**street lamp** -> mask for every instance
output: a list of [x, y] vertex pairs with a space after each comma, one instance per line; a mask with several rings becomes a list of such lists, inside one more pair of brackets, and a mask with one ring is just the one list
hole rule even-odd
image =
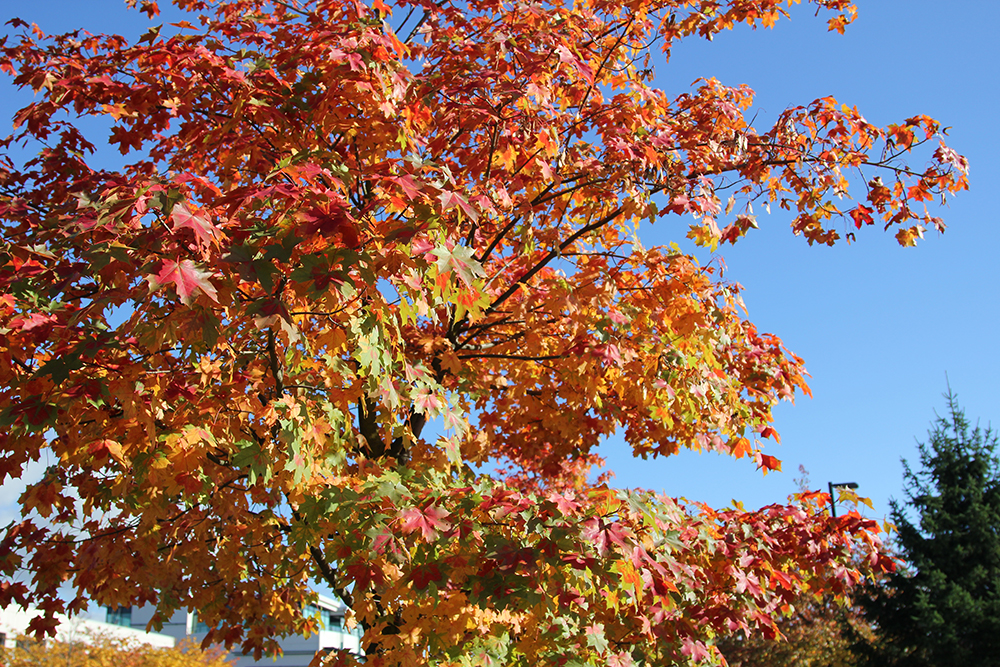
[[855, 482], [837, 483], [828, 482], [828, 485], [830, 497], [831, 513], [832, 517], [836, 517], [834, 490], [836, 488], [842, 488], [857, 489], [859, 485]]

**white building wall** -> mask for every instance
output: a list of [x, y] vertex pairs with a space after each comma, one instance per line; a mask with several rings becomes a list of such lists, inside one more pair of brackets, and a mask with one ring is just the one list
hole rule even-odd
[[[91, 637], [98, 635], [126, 641], [134, 641], [158, 647], [174, 647], [176, 638], [165, 634], [147, 633], [144, 627], [139, 629], [124, 627], [96, 620], [76, 617], [72, 619], [60, 614], [56, 616], [61, 621], [56, 631], [55, 640], [63, 642], [88, 641]], [[4, 636], [6, 647], [13, 647], [16, 636], [27, 634], [27, 628], [32, 619], [42, 615], [41, 611], [33, 608], [23, 609], [13, 606], [0, 611], [0, 631]]]
[[[183, 638], [190, 634], [188, 626], [190, 614], [184, 610], [179, 610], [165, 623], [160, 631], [162, 634], [170, 636], [178, 640]], [[135, 607], [131, 609], [130, 628], [137, 630], [145, 630], [155, 611], [154, 606], [146, 606], [142, 607]]]
[[[358, 654], [362, 653], [359, 634], [343, 630], [339, 627], [328, 627], [308, 637], [298, 636], [285, 637], [279, 641], [284, 654], [275, 658], [265, 657], [258, 661], [251, 655], [243, 655], [238, 645], [229, 653], [228, 660], [236, 667], [307, 667], [318, 651], [346, 649]], [[205, 636], [206, 632], [197, 632], [197, 622], [195, 613], [179, 610], [163, 626], [161, 633], [178, 640], [188, 637], [199, 644]], [[132, 630], [144, 630], [155, 610], [152, 606], [132, 608], [130, 621]], [[343, 605], [332, 599], [320, 596], [317, 606], [320, 610], [321, 616], [328, 619], [331, 611], [342, 622], [345, 609]]]
[[[155, 646], [170, 647], [187, 637], [200, 644], [206, 632], [197, 632], [196, 614], [183, 610], [176, 612], [159, 633], [145, 631], [154, 611], [152, 606], [132, 608], [128, 626], [79, 617], [69, 619], [61, 615], [56, 637], [57, 641], [87, 641], [88, 637], [97, 634], [118, 639], [135, 641]], [[284, 654], [275, 658], [265, 657], [256, 662], [251, 655], [243, 655], [237, 646], [231, 651], [228, 660], [236, 667], [307, 667], [318, 651], [346, 649], [358, 654], [362, 653], [359, 634], [342, 629], [344, 606], [334, 600], [321, 596], [317, 606], [328, 627], [308, 637], [298, 636], [287, 637], [279, 641]], [[13, 647], [16, 636], [26, 634], [30, 621], [42, 613], [34, 609], [25, 610], [12, 606], [5, 610], [0, 610], [0, 634], [4, 635], [6, 646]], [[335, 621], [334, 627], [328, 626], [332, 615]]]

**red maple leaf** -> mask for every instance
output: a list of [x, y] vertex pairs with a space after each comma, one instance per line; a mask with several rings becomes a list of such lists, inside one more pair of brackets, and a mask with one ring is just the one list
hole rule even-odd
[[29, 331], [41, 327], [43, 327], [59, 320], [55, 315], [40, 313], [34, 313], [26, 318], [16, 318], [10, 322], [11, 329], [20, 329], [25, 331]]
[[451, 528], [451, 524], [445, 520], [449, 515], [449, 511], [431, 505], [423, 509], [415, 508], [404, 510], [399, 515], [403, 522], [401, 527], [404, 533], [410, 533], [420, 530], [425, 540], [429, 542], [435, 541], [439, 535], [438, 531], [443, 531]]
[[218, 229], [205, 217], [192, 213], [185, 203], [181, 202], [174, 206], [171, 213], [171, 219], [173, 223], [173, 230], [176, 231], [183, 228], [189, 228], [193, 230], [198, 241], [207, 245], [218, 240], [220, 233]]
[[413, 179], [410, 175], [405, 175], [391, 179], [402, 188], [407, 199], [414, 200], [420, 196], [421, 191], [420, 187]]
[[781, 461], [774, 456], [759, 454], [758, 468], [766, 471], [774, 470], [781, 471]]
[[616, 522], [606, 522], [600, 518], [593, 518], [585, 522], [582, 534], [584, 538], [594, 544], [599, 555], [603, 557], [610, 553], [613, 545], [619, 546], [623, 551], [627, 550], [626, 541], [631, 538], [630, 531]]
[[431, 582], [439, 582], [444, 578], [439, 566], [435, 563], [431, 563], [415, 568], [410, 577], [410, 579], [418, 590], [426, 589]]
[[358, 228], [355, 222], [341, 204], [335, 201], [330, 201], [300, 212], [298, 217], [303, 223], [301, 231], [306, 237], [317, 235], [329, 238], [337, 234], [344, 246], [352, 248], [357, 247], [359, 243]]
[[180, 299], [186, 305], [191, 305], [192, 297], [199, 292], [206, 294], [210, 299], [218, 303], [216, 288], [208, 281], [210, 274], [198, 268], [192, 260], [184, 260], [177, 262], [166, 258], [161, 264], [159, 273], [147, 275], [146, 278], [151, 290], [156, 290], [165, 285], [173, 284]]
[[479, 217], [479, 212], [471, 205], [466, 197], [457, 192], [449, 191], [444, 190], [438, 197], [442, 204], [442, 209], [447, 210], [457, 206], [463, 214], [473, 222], [477, 221]]

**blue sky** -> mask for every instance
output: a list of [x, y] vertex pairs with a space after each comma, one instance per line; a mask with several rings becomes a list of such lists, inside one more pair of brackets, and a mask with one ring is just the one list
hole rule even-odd
[[[956, 0], [945, 5], [927, 0], [859, 0], [859, 17], [843, 36], [825, 32], [825, 16], [814, 17], [812, 7], [793, 6], [791, 20], [781, 22], [772, 30], [739, 30], [717, 36], [713, 42], [694, 40], [676, 46], [670, 64], [657, 66], [659, 84], [672, 95], [684, 91], [695, 78], [714, 76], [727, 85], [747, 84], [757, 91], [758, 131], [786, 107], [829, 95], [860, 109], [869, 121], [882, 125], [923, 112], [951, 126], [949, 144], [971, 160], [972, 191], [955, 198], [941, 213], [949, 226], [944, 236], [931, 232], [916, 249], [900, 249], [891, 235], [869, 228], [861, 231], [854, 246], [812, 247], [790, 233], [788, 215], [759, 216], [760, 230], [721, 252], [729, 269], [725, 278], [743, 285], [750, 316], [762, 331], [778, 334], [789, 348], [806, 359], [814, 396], [778, 408], [776, 424], [783, 443], [767, 450], [784, 461], [784, 472], [762, 476], [751, 463], [710, 455], [686, 454], [654, 462], [632, 461], [621, 443], [613, 440], [603, 447], [620, 486], [649, 488], [722, 506], [735, 497], [752, 507], [782, 501], [794, 488], [798, 464], [807, 467], [814, 487], [825, 487], [827, 481], [856, 481], [876, 505], [868, 514], [879, 519], [887, 513], [889, 496], [901, 496], [901, 457], [916, 460], [916, 438], [923, 438], [936, 410], [942, 409], [947, 377], [971, 419], [1000, 417], [996, 391], [1000, 365], [995, 347], [1000, 301], [997, 288], [999, 232], [990, 194], [998, 180], [997, 79], [1000, 51], [993, 33], [1000, 20], [1000, 3], [977, 0]], [[16, 9], [17, 15], [51, 33], [83, 26], [93, 32], [117, 32], [134, 38], [148, 25], [144, 15], [126, 11], [122, 0], [35, 0]], [[680, 240], [687, 229], [679, 218], [643, 230], [646, 245]], [[15, 487], [0, 491], [0, 509], [17, 499]], [[10, 118], [14, 104], [0, 94], [0, 117]], [[3, 21], [13, 15], [8, 5], [0, 14]]]

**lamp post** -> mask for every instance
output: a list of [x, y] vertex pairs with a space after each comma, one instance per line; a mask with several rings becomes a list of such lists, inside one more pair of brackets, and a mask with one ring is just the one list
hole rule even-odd
[[832, 517], [836, 517], [834, 490], [836, 488], [842, 488], [857, 489], [859, 485], [855, 482], [837, 483], [828, 482], [829, 493], [830, 495], [831, 513]]

